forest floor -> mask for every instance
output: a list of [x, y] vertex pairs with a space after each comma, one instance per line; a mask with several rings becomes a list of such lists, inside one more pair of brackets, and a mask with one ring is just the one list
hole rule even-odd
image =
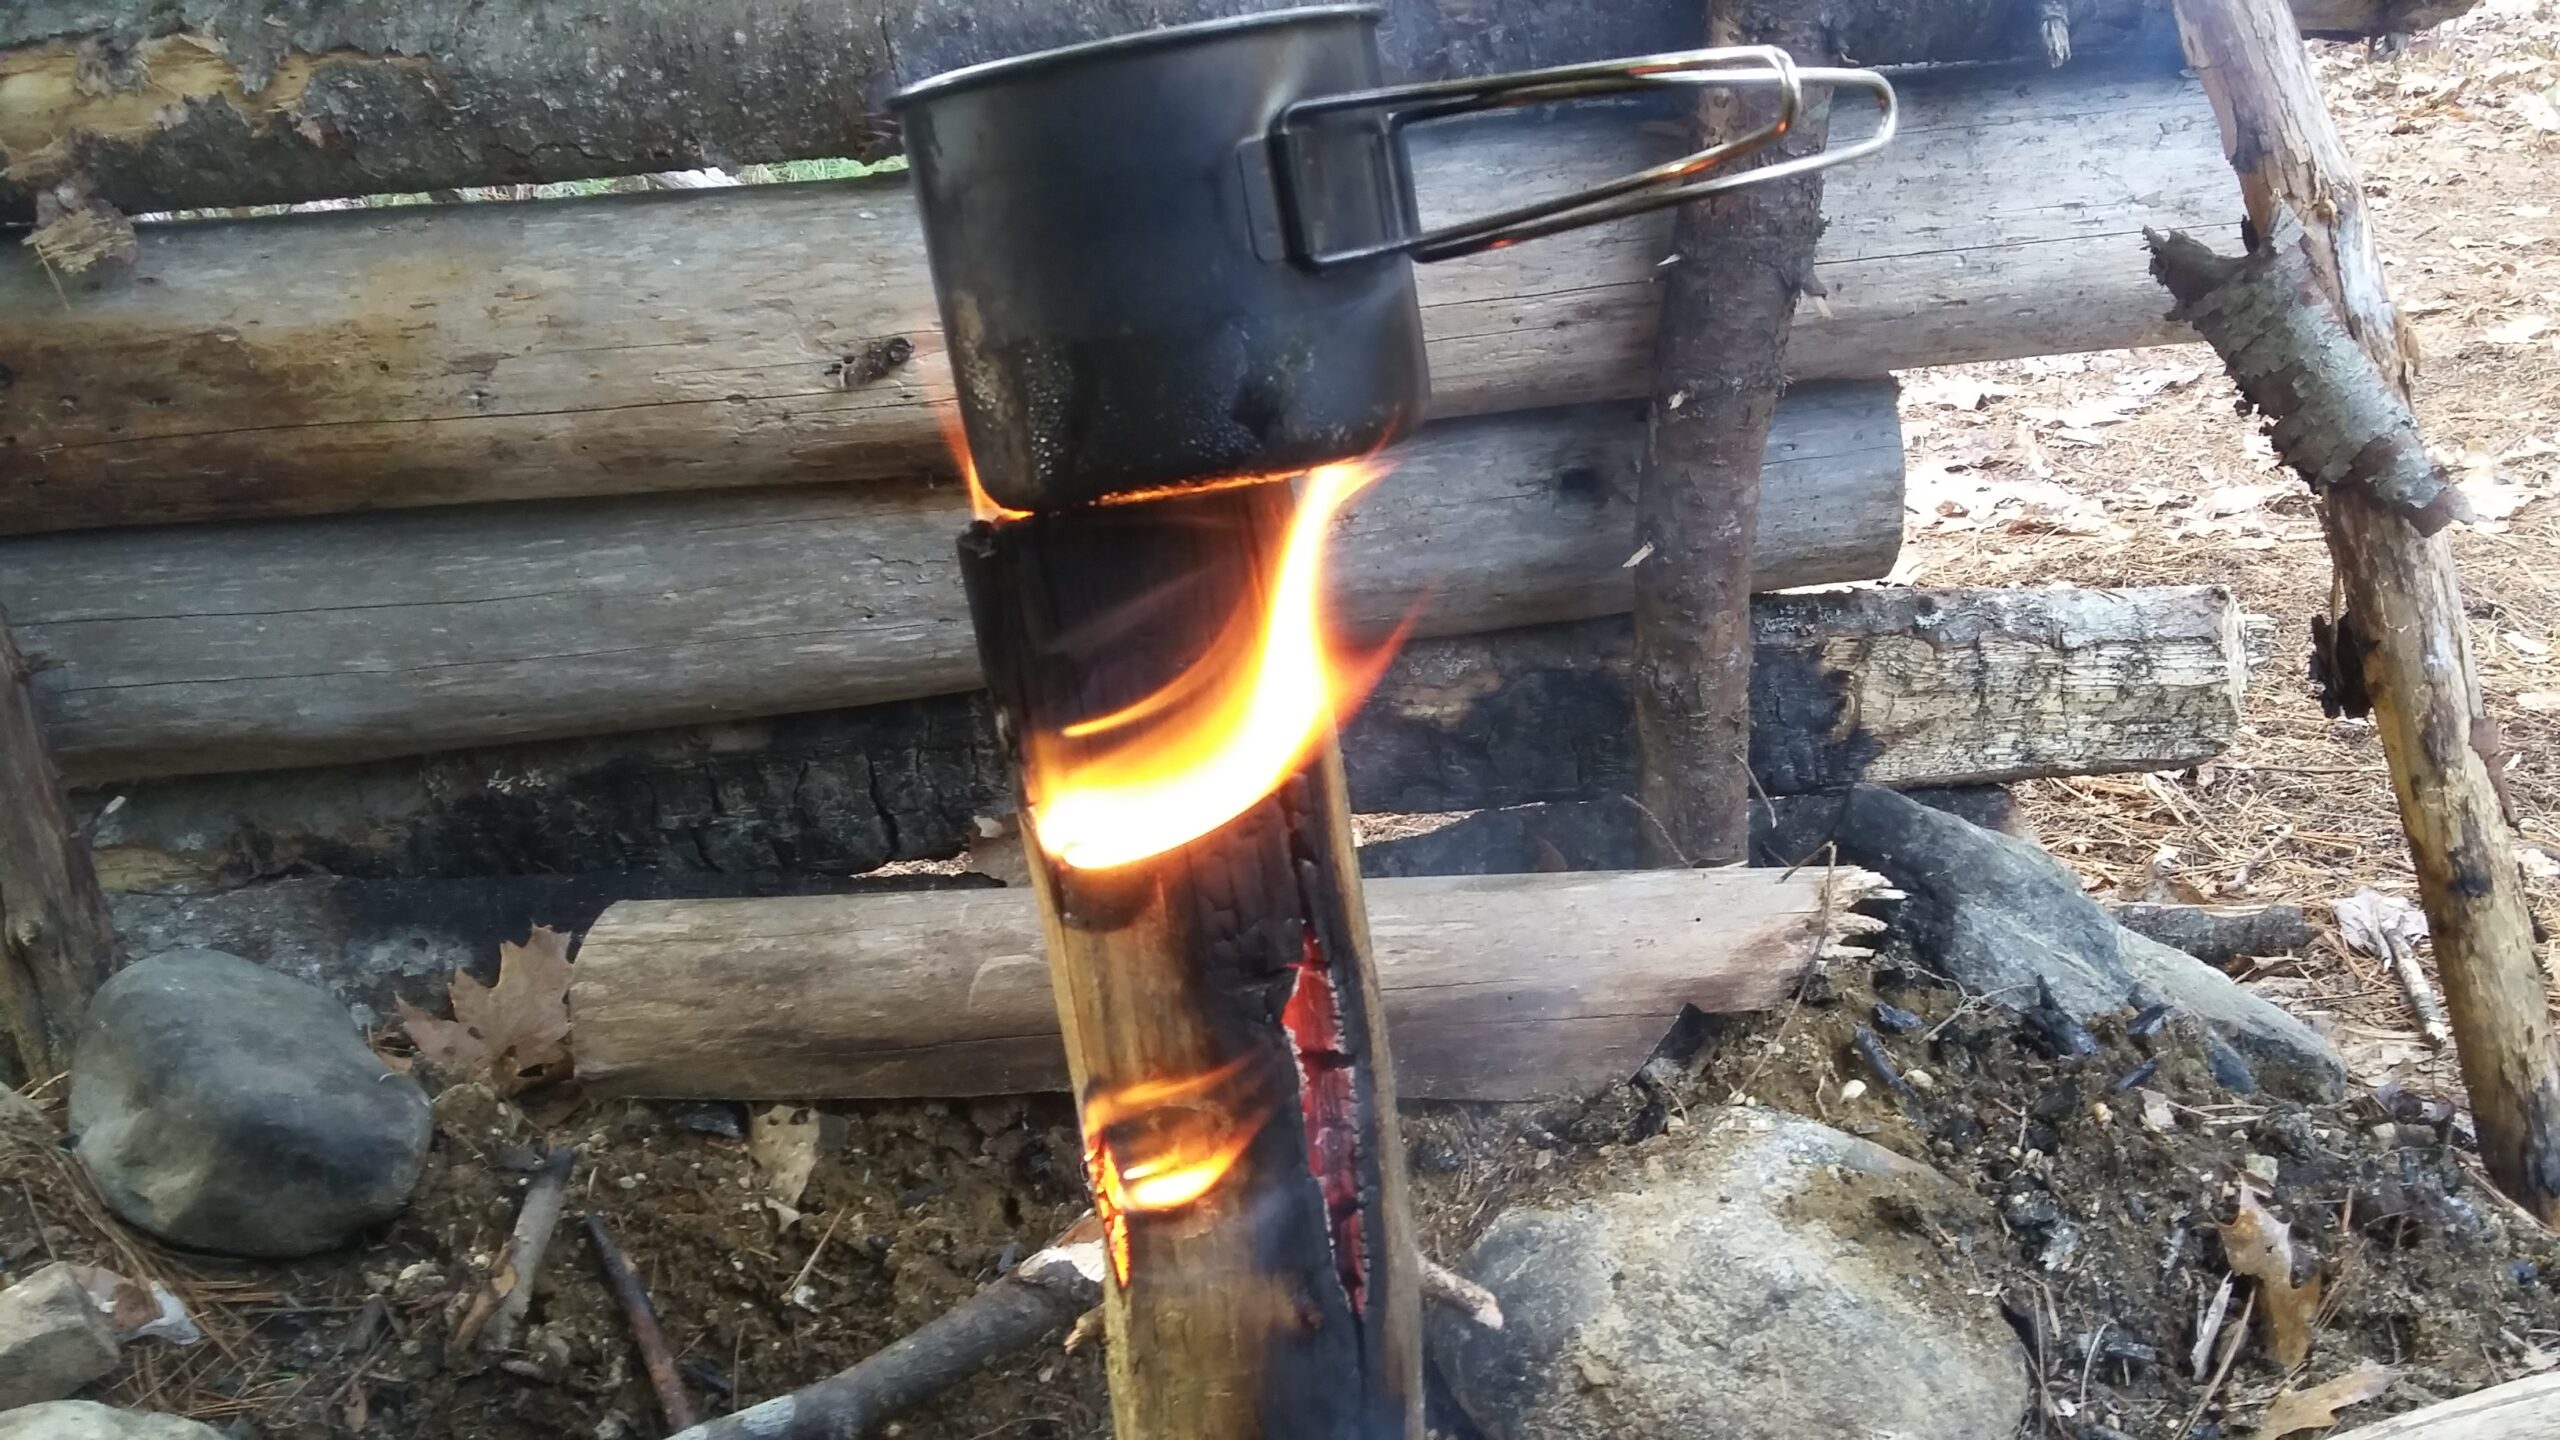
[[[2047, 1432], [2140, 1436], [2246, 1433], [2276, 1391], [2377, 1361], [2403, 1373], [2370, 1413], [2399, 1409], [2560, 1364], [2560, 1246], [2501, 1206], [2433, 1096], [2459, 1097], [2449, 1059], [2429, 1051], [2388, 968], [2340, 941], [2328, 907], [2363, 888], [2415, 899], [2383, 760], [2370, 724], [2325, 718], [2303, 673], [2310, 620], [2329, 606], [2329, 565], [2307, 497], [2233, 405], [2209, 352], [2180, 347], [1919, 372], [1905, 378], [1912, 516], [1900, 581], [1933, 585], [2223, 585], [2269, 624], [2273, 652], [2251, 686], [2243, 735], [2224, 757], [2186, 773], [2035, 782], [2020, 791], [2035, 833], [2101, 896], [2303, 904], [2324, 928], [2323, 943], [2241, 977], [2329, 1032], [2361, 1082], [2336, 1107], [2225, 1103], [2172, 1052], [2157, 1084], [2176, 1106], [2047, 1104], [2077, 1077], [2019, 1048], [1997, 1020], [1900, 982], [1893, 958], [1837, 977], [1828, 995], [1733, 1029], [1676, 1096], [1621, 1094], [1569, 1112], [1419, 1106], [1407, 1122], [1430, 1249], [1452, 1260], [1500, 1205], [1560, 1193], [1673, 1138], [1683, 1108], [1747, 1100], [1821, 1117], [1938, 1165], [2002, 1209], [2046, 1194], [2074, 1221], [2074, 1255], [2056, 1260], [2052, 1225], [2014, 1226], [1974, 1261], [2037, 1352]], [[829, 1375], [941, 1313], [1069, 1223], [1085, 1206], [1073, 1116], [1063, 1099], [855, 1106], [750, 1117], [740, 1107], [508, 1103], [470, 1085], [440, 1099], [438, 1148], [412, 1212], [362, 1249], [283, 1267], [230, 1264], [159, 1251], [106, 1219], [67, 1154], [0, 1133], [0, 1262], [68, 1258], [170, 1283], [210, 1336], [190, 1349], [137, 1341], [101, 1399], [197, 1415], [245, 1437], [584, 1437], [664, 1433], [623, 1324], [572, 1224], [553, 1247], [525, 1343], [494, 1361], [447, 1344], [502, 1245], [541, 1144], [579, 1149], [571, 1211], [592, 1210], [615, 1232], [655, 1299], [697, 1405], [712, 1413]], [[2483, 517], [2455, 536], [2489, 707], [2504, 729], [2538, 916], [2560, 921], [2560, 372], [2560, 0], [2490, 0], [2396, 55], [2320, 46], [2318, 71], [2367, 182], [2395, 292], [2423, 344], [2420, 417]], [[2249, 1351], [2211, 1398], [2185, 1357], [2223, 1270], [2208, 1233], [2234, 1176], [2275, 1167], [2269, 1202], [2332, 1278], [2312, 1363], [2291, 1376]], [[1065, 1440], [1107, 1433], [1098, 1347], [1012, 1356], [901, 1424], [913, 1440]], [[1922, 1012], [1941, 1089], [1925, 1103], [1849, 1105], [1847, 1035], [1879, 996]], [[2138, 1064], [2146, 1047], [2104, 1026], [2095, 1075]], [[774, 1207], [776, 1175], [806, 1164], [788, 1225]]]

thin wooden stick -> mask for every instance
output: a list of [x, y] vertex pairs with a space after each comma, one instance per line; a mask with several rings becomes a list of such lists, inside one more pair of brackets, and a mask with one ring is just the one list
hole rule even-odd
[[671, 1431], [685, 1431], [695, 1424], [692, 1407], [649, 1298], [639, 1278], [594, 1211], [582, 1213], [583, 1225], [607, 1280], [623, 1310], [667, 1424]]
[[485, 1324], [487, 1348], [494, 1353], [513, 1349], [517, 1331], [529, 1307], [538, 1268], [562, 1214], [575, 1157], [575, 1150], [564, 1146], [550, 1151], [528, 1186], [506, 1250], [492, 1276], [454, 1331], [454, 1346], [465, 1350], [480, 1338]]

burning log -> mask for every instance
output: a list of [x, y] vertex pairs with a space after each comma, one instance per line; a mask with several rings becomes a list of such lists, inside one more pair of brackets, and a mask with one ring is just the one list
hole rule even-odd
[[[635, 902], [612, 905], [583, 939], [571, 989], [581, 1081], [592, 1093], [670, 1098], [780, 1099], [938, 1097], [1068, 1088], [1033, 898], [1019, 889], [828, 897]], [[1880, 882], [1863, 872], [1807, 869], [1396, 879], [1366, 883], [1372, 952], [1401, 1094], [1413, 1099], [1514, 1100], [1590, 1095], [1635, 1073], [1685, 1008], [1738, 1014], [1782, 1003], [1818, 957], [1851, 943], [1871, 924], [1854, 909]]]
[[1286, 484], [1254, 484], [1132, 505], [1089, 507], [972, 526], [961, 552], [991, 690], [1020, 761], [1032, 873], [1111, 1277], [1104, 1295], [1116, 1433], [1127, 1440], [1414, 1434], [1419, 1420], [1418, 1286], [1382, 1018], [1331, 728], [1336, 690], [1317, 619], [1318, 549], [1334, 510], [1362, 481], [1340, 465], [1316, 473], [1294, 521]]

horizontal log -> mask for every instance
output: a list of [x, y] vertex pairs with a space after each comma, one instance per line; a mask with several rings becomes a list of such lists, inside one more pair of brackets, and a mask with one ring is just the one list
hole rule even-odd
[[[1770, 794], [1805, 793], [1863, 781], [1898, 786], [1966, 786], [2053, 775], [2186, 767], [2219, 754], [2236, 736], [2247, 673], [2239, 610], [2228, 592], [2208, 586], [2116, 590], [1872, 590], [1762, 598], [1755, 602], [1751, 764], [1756, 784]], [[1634, 788], [1627, 676], [1633, 636], [1625, 620], [1609, 619], [1518, 635], [1462, 637], [1414, 652], [1345, 733], [1346, 762], [1361, 809], [1439, 812], [1626, 794]]]
[[[1065, 1088], [1066, 1072], [1033, 897], [1024, 889], [841, 898], [625, 903], [606, 910], [582, 944], [570, 995], [581, 1082], [598, 1093], [674, 1098], [789, 1099], [980, 1095]], [[1784, 998], [1819, 952], [1844, 934], [1842, 912], [1874, 883], [1861, 872], [1845, 872], [1847, 890], [1813, 872], [1697, 870], [1607, 874], [1382, 880], [1367, 886], [1367, 909], [1400, 1093], [1415, 1099], [1513, 1100], [1591, 1092], [1634, 1073], [1687, 1005], [1712, 1013], [1761, 1009]]]
[[[896, 87], [951, 67], [1132, 29], [1286, 5], [1293, 0], [1045, 0], [995, 7], [773, 0], [510, 0], [410, 0], [395, 6], [322, 6], [281, 14], [265, 0], [20, 0], [0, 16], [0, 138], [16, 172], [0, 181], [0, 219], [25, 214], [25, 185], [83, 173], [127, 211], [271, 203], [488, 184], [550, 181], [820, 156], [882, 157], [896, 150], [896, 129], [882, 102]], [[1672, 0], [1590, 6], [1445, 0], [1391, 0], [1384, 38], [1390, 65], [1409, 78], [1433, 78], [1695, 46], [1700, 40], [1696, 7]], [[1844, 51], [1868, 64], [2039, 54], [2041, 6], [2024, 0], [1855, 0], [1825, 9]], [[2296, 0], [2306, 32], [2354, 36], [2417, 28], [2468, 5], [2404, 0]], [[2166, 0], [2070, 0], [2064, 9], [2073, 48], [2082, 52], [2153, 38], [2165, 22]]]
[[[61, 279], [17, 246], [0, 248], [0, 456], [0, 533], [638, 491], [858, 481], [898, 486], [949, 466], [936, 410], [949, 401], [948, 370], [907, 189], [892, 179], [503, 205], [408, 207], [226, 223], [145, 226], [135, 267]], [[1902, 138], [1884, 153], [1831, 174], [1818, 264], [1824, 302], [1802, 307], [1788, 358], [1797, 377], [1876, 376], [1893, 369], [2178, 339], [2142, 263], [2145, 225], [2229, 239], [2235, 192], [2202, 95], [2176, 75], [2069, 72], [1912, 81]], [[1458, 416], [1646, 395], [1668, 222], [1658, 214], [1419, 270], [1437, 414]], [[1428, 211], [1481, 211], [1488, 196], [1564, 193], [1660, 156], [1672, 141], [1606, 114], [1550, 124], [1487, 123], [1425, 138], [1416, 159]]]
[[2547, 1374], [2514, 1380], [2335, 1435], [2335, 1440], [2560, 1440], [2560, 1374]]
[[[966, 515], [956, 488], [915, 482], [442, 510], [0, 539], [0, 596], [27, 651], [47, 666], [34, 679], [48, 733], [72, 782], [359, 760], [484, 744], [799, 712], [966, 691], [979, 680], [953, 549]], [[1397, 470], [1342, 521], [1333, 600], [1351, 622], [1383, 630], [1424, 594], [1421, 633], [1461, 633], [1626, 609], [1639, 411], [1615, 404], [1443, 423], [1395, 452]], [[1877, 576], [1890, 569], [1902, 528], [1899, 424], [1889, 381], [1801, 388], [1773, 428], [1755, 576], [1768, 588]]]
[[[849, 874], [895, 859], [946, 858], [971, 843], [975, 818], [1008, 812], [1011, 786], [980, 700], [960, 696], [623, 737], [591, 738], [299, 772], [185, 778], [93, 791], [82, 797], [105, 871], [126, 886], [178, 874], [270, 875], [312, 870], [371, 876], [668, 871]], [[1778, 794], [1872, 778], [1908, 787], [1967, 781], [1989, 768], [2023, 775], [2190, 765], [2225, 746], [2236, 731], [2239, 657], [2220, 592], [2134, 590], [1760, 596], [1754, 609], [1764, 643], [1756, 673], [1763, 789]], [[1615, 797], [1633, 788], [1623, 620], [1415, 643], [1397, 660], [1342, 740], [1355, 810], [1450, 811]], [[1995, 614], [1965, 639], [1933, 644], [1920, 616]], [[1807, 649], [1836, 653], [1843, 668], [1827, 673]]]

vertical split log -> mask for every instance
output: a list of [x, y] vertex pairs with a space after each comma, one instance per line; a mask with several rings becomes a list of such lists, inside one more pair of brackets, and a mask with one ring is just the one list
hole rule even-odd
[[2154, 237], [2155, 270], [2271, 425], [2278, 451], [2317, 488], [2344, 608], [2326, 619], [2320, 653], [2332, 711], [2372, 715], [2383, 744], [2412, 854], [2485, 1159], [2498, 1185], [2546, 1221], [2560, 1224], [2560, 1058], [2498, 776], [2502, 745], [2481, 700], [2446, 523], [2459, 511], [2459, 495], [2426, 456], [2407, 398], [2412, 356], [2388, 294], [2356, 176], [2324, 105], [2283, 0], [2176, 0], [2185, 48], [2217, 112], [2248, 209], [2250, 254], [2232, 262], [2181, 236]]
[[1273, 1440], [1389, 1440], [1419, 1433], [1418, 1284], [1380, 1015], [1339, 764], [1330, 737], [1275, 790], [1226, 823], [1175, 849], [1109, 868], [1078, 870], [1045, 851], [1037, 827], [1043, 788], [1122, 737], [1072, 738], [1062, 732], [1160, 693], [1204, 657], [1223, 665], [1233, 617], [1261, 613], [1292, 505], [1287, 484], [1264, 484], [1137, 504], [1094, 507], [973, 526], [962, 542], [964, 574], [1004, 738], [1017, 754], [1031, 818], [1026, 839], [1110, 1271], [1104, 1294], [1116, 1435], [1128, 1440], [1258, 1437]]
[[[1652, 865], [1738, 862], [1747, 847], [1751, 557], [1758, 521], [1758, 479], [1769, 422], [1784, 381], [1786, 344], [1797, 296], [1809, 287], [1824, 182], [1818, 171], [1791, 179], [1728, 191], [1691, 204], [1678, 215], [1656, 342], [1653, 396], [1638, 484], [1633, 698], [1638, 746], [1642, 852]], [[1709, 0], [1709, 44], [1778, 43], [1807, 65], [1833, 63], [1819, 7], [1808, 0]], [[1710, 88], [1697, 114], [1701, 144], [1737, 137], [1763, 123], [1770, 100], [1763, 91]], [[1814, 92], [1794, 133], [1762, 153], [1761, 164], [1821, 151], [1827, 142], [1830, 96]]]
[[84, 841], [69, 824], [57, 775], [44, 746], [29, 683], [29, 670], [0, 614], [0, 1020], [20, 1071], [28, 1079], [44, 1078], [68, 1068], [71, 1039], [91, 996], [121, 961], [120, 947]]

